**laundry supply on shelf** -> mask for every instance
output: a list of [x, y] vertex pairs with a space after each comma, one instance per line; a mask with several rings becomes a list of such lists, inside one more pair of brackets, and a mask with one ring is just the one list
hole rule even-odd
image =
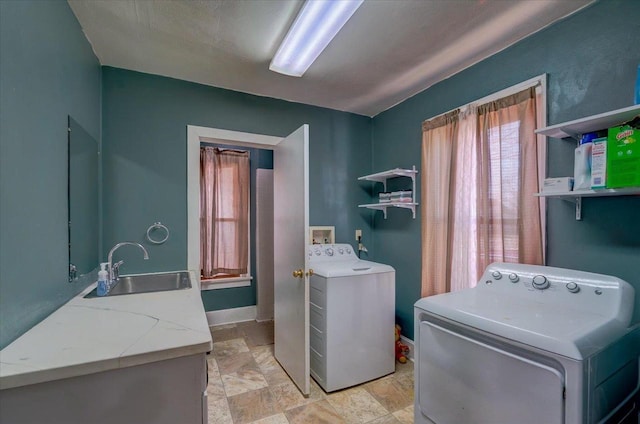
[[574, 183], [574, 178], [570, 177], [559, 177], [555, 178], [545, 178], [542, 191], [545, 193], [562, 193], [572, 191]]

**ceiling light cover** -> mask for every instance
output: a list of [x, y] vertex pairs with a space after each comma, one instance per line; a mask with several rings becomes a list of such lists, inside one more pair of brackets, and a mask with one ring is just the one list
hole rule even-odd
[[317, 58], [363, 2], [363, 0], [307, 0], [284, 39], [270, 65], [269, 70], [288, 75], [299, 77], [303, 75], [310, 66]]

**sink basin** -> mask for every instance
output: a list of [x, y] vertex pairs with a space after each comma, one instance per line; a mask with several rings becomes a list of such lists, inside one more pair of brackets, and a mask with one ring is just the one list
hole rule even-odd
[[[112, 296], [153, 292], [178, 290], [187, 289], [192, 287], [190, 279], [189, 272], [185, 271], [166, 273], [120, 276], [119, 280], [111, 289], [107, 296]], [[93, 298], [97, 297], [97, 287], [83, 297], [88, 298]]]

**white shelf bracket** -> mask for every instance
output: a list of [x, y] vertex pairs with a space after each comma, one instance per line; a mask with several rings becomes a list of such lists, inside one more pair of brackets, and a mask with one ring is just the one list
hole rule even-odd
[[582, 197], [576, 197], [575, 200], [575, 219], [577, 220], [581, 220], [581, 213], [582, 201]]

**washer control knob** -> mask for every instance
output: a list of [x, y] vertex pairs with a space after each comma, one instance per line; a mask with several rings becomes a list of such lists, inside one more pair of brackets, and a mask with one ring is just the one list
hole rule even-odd
[[510, 273], [509, 275], [509, 279], [512, 283], [516, 283], [520, 280], [519, 279], [518, 275], [514, 273]]
[[331, 247], [325, 249], [325, 252], [327, 256], [332, 256], [334, 255], [334, 251]]
[[546, 277], [542, 275], [535, 275], [537, 276], [533, 277], [532, 283], [534, 288], [541, 290], [547, 289], [550, 285], [550, 284]]
[[314, 252], [316, 256], [320, 256], [321, 254], [321, 250], [318, 248], [317, 247], [314, 251]]
[[338, 250], [338, 252], [341, 256], [344, 252], [344, 249], [340, 247]]
[[349, 254], [351, 254], [351, 250], [348, 246], [346, 249], [346, 253]]
[[501, 279], [502, 278], [502, 274], [498, 271], [493, 271], [492, 274], [493, 278], [497, 280]]
[[572, 293], [577, 293], [581, 290], [580, 289], [579, 285], [574, 282], [570, 282], [566, 284], [566, 286], [567, 290]]

